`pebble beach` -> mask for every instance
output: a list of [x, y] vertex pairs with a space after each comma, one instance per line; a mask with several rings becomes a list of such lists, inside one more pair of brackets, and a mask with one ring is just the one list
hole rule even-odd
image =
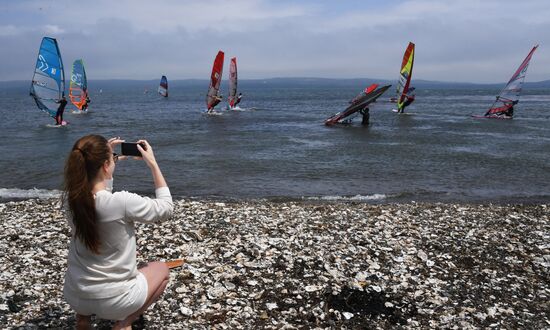
[[[165, 222], [152, 225], [137, 224], [138, 261], [185, 259], [183, 267], [172, 269], [170, 282], [162, 298], [135, 324], [133, 328], [158, 329], [415, 329], [419, 328], [468, 329], [486, 328], [509, 329], [550, 329], [550, 206], [545, 204], [519, 205], [414, 203], [377, 205], [348, 202], [274, 202], [262, 200], [231, 202], [176, 200], [173, 218]], [[69, 329], [74, 327], [74, 314], [63, 299], [62, 291], [69, 237], [69, 227], [58, 199], [30, 200], [0, 203], [0, 328], [28, 329], [47, 328]], [[110, 321], [94, 319], [94, 328], [105, 329], [113, 325]]]

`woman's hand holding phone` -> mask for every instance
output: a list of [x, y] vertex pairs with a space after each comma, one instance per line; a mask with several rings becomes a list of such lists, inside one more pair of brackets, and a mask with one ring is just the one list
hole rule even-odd
[[[114, 138], [109, 140], [109, 144], [121, 144], [121, 152], [124, 158], [127, 156], [132, 156], [136, 159], [143, 159], [146, 164], [154, 173], [156, 168], [160, 172], [154, 154], [153, 150], [150, 144], [145, 140], [139, 140], [134, 143], [126, 143], [118, 138]], [[164, 182], [164, 179], [161, 180]], [[162, 175], [159, 176], [162, 177]]]
[[158, 166], [154, 155], [153, 150], [149, 143], [145, 140], [140, 140], [138, 141], [137, 142], [137, 147], [143, 159], [149, 168], [152, 168]]
[[121, 154], [128, 156], [134, 156], [135, 159], [143, 159], [146, 164], [150, 169], [153, 177], [156, 188], [167, 187], [166, 182], [156, 161], [154, 154], [153, 149], [149, 143], [145, 140], [139, 140], [135, 143], [123, 143], [123, 141], [118, 138], [114, 138], [110, 140], [109, 139], [109, 143], [117, 144], [121, 144]]

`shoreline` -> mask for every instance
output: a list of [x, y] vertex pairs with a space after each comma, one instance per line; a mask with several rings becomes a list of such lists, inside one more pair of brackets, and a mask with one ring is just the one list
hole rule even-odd
[[[233, 204], [244, 203], [307, 203], [329, 204], [333, 203], [354, 204], [390, 205], [411, 204], [446, 204], [469, 205], [498, 205], [502, 206], [511, 205], [541, 205], [550, 203], [550, 196], [543, 195], [537, 196], [503, 196], [491, 199], [480, 197], [469, 197], [457, 198], [447, 197], [438, 199], [422, 196], [414, 196], [414, 198], [409, 194], [403, 194], [399, 195], [391, 194], [377, 194], [363, 195], [357, 194], [355, 195], [321, 195], [299, 196], [274, 196], [252, 197], [248, 196], [238, 197], [218, 196], [214, 195], [200, 196], [172, 195], [174, 200], [181, 200], [216, 203], [217, 202]], [[59, 199], [62, 193], [60, 190], [32, 189], [4, 188], [0, 188], [0, 203], [19, 202], [30, 200], [41, 200], [45, 201]], [[139, 192], [138, 190], [137, 194], [154, 198], [149, 192]]]
[[[171, 280], [163, 296], [144, 316], [144, 327], [149, 328], [375, 328], [474, 328], [485, 327], [520, 328], [544, 328], [550, 326], [550, 206], [546, 204], [513, 205], [450, 203], [375, 203], [332, 201], [219, 201], [176, 199], [173, 218], [161, 224], [137, 226], [138, 262], [184, 258], [186, 265], [171, 271]], [[69, 232], [63, 210], [58, 209], [58, 199], [32, 200], [0, 203], [0, 217], [4, 229], [0, 236], [0, 324], [12, 327], [49, 327], [72, 328], [75, 316], [63, 299], [62, 292]], [[96, 319], [96, 328], [108, 327], [110, 322]]]

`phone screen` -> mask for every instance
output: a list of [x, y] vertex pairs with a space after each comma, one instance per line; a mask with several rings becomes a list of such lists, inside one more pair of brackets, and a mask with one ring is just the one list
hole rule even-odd
[[142, 156], [140, 152], [137, 147], [137, 143], [121, 143], [121, 154], [127, 156], [135, 156], [140, 157]]

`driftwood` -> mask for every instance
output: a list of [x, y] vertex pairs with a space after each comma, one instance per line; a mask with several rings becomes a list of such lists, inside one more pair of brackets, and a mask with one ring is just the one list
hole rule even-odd
[[184, 260], [182, 259], [173, 259], [175, 260], [170, 260], [165, 262], [169, 269], [171, 269], [175, 268], [180, 267], [184, 264]]

